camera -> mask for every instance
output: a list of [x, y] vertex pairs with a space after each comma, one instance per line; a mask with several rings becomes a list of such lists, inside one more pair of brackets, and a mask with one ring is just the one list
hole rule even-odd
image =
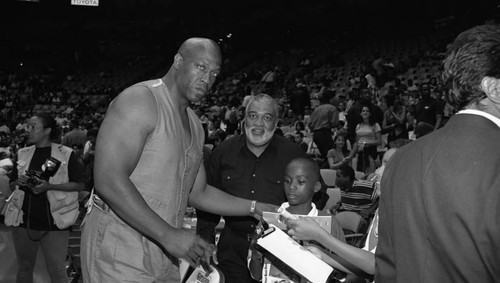
[[61, 164], [61, 162], [55, 158], [51, 157], [49, 157], [42, 166], [42, 171], [28, 170], [24, 174], [28, 177], [27, 184], [32, 187], [36, 186], [40, 184], [42, 179], [43, 180], [48, 181], [50, 177], [53, 177], [58, 170]]
[[34, 170], [27, 170], [25, 173], [25, 174], [28, 178], [27, 180], [27, 184], [31, 187], [32, 187], [36, 186], [41, 183], [40, 179], [42, 179], [42, 172], [38, 172]]

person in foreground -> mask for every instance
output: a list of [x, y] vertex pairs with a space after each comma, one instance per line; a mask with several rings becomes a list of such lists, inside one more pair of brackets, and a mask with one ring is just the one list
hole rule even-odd
[[89, 202], [82, 235], [82, 269], [84, 282], [179, 282], [178, 258], [183, 258], [193, 266], [210, 260], [214, 247], [203, 240], [193, 232], [181, 229], [183, 219], [188, 202], [194, 207], [222, 215], [254, 215], [265, 210], [274, 210], [274, 206], [234, 197], [206, 184], [205, 168], [202, 164], [202, 151], [204, 140], [204, 131], [198, 118], [189, 105], [205, 96], [215, 80], [220, 70], [221, 55], [218, 45], [211, 40], [203, 38], [190, 38], [181, 45], [168, 72], [163, 78], [139, 83], [126, 89], [113, 100], [109, 107], [99, 132], [95, 150], [95, 192]]
[[[363, 271], [368, 275], [373, 275], [375, 272], [375, 252], [377, 247], [378, 237], [378, 210], [368, 230], [367, 238], [363, 249], [352, 246], [331, 235], [327, 231], [323, 229], [315, 222], [308, 219], [291, 220], [287, 223], [290, 230], [288, 232], [294, 239], [303, 240], [315, 240], [346, 261]], [[353, 274], [351, 266], [344, 266], [344, 262], [339, 262], [329, 256], [325, 253], [318, 249], [313, 247], [308, 248], [317, 255], [324, 261], [331, 265], [335, 268], [343, 271], [349, 274]], [[382, 174], [386, 165], [397, 150], [393, 148], [386, 151], [383, 156], [384, 164], [378, 172]], [[354, 277], [349, 276], [347, 280], [354, 280]]]
[[[336, 218], [324, 212], [318, 210], [312, 201], [313, 195], [321, 189], [320, 174], [320, 169], [318, 164], [314, 161], [308, 158], [296, 158], [289, 162], [286, 168], [284, 179], [284, 189], [288, 202], [283, 203], [280, 208], [284, 209], [291, 214], [295, 215], [316, 216], [331, 216], [331, 221], [330, 225], [331, 231], [324, 231], [340, 241], [345, 242], [345, 237], [339, 222]], [[269, 260], [265, 259], [261, 253], [255, 249], [255, 243], [251, 244], [248, 257], [249, 261], [248, 267], [251, 273], [252, 277], [258, 281], [267, 282], [277, 278], [291, 279], [295, 282], [301, 282], [297, 274], [289, 273], [285, 270], [280, 270], [271, 264]], [[322, 228], [318, 225], [321, 230]]]
[[500, 175], [498, 171], [500, 158], [500, 25], [480, 25], [461, 33], [449, 47], [444, 62], [443, 80], [451, 90], [446, 96], [447, 102], [460, 110], [440, 129], [414, 141], [398, 151], [387, 166], [381, 183], [384, 193], [380, 203], [379, 242], [376, 253], [376, 281], [385, 283], [400, 282], [497, 282], [500, 277], [500, 219], [499, 215], [500, 199]]

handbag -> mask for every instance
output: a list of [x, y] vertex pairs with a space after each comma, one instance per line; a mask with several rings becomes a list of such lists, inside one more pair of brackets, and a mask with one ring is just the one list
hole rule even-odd
[[17, 227], [21, 223], [23, 223], [23, 214], [22, 207], [24, 199], [25, 192], [16, 188], [9, 197], [6, 201], [5, 205], [0, 213], [5, 216], [4, 223], [7, 226], [13, 226]]

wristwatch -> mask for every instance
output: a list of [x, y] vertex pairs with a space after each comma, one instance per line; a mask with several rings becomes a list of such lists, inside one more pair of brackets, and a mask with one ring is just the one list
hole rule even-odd
[[250, 214], [254, 214], [255, 212], [256, 205], [257, 201], [256, 200], [252, 200], [251, 203], [250, 210]]

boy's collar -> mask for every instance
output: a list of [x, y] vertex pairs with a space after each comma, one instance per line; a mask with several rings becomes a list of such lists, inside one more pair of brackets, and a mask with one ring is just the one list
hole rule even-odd
[[[316, 216], [318, 215], [318, 211], [314, 203], [312, 201], [311, 204], [311, 209], [307, 215], [308, 216]], [[282, 204], [278, 210], [282, 208], [286, 210], [286, 209], [290, 207], [289, 203], [287, 202], [286, 202]]]

